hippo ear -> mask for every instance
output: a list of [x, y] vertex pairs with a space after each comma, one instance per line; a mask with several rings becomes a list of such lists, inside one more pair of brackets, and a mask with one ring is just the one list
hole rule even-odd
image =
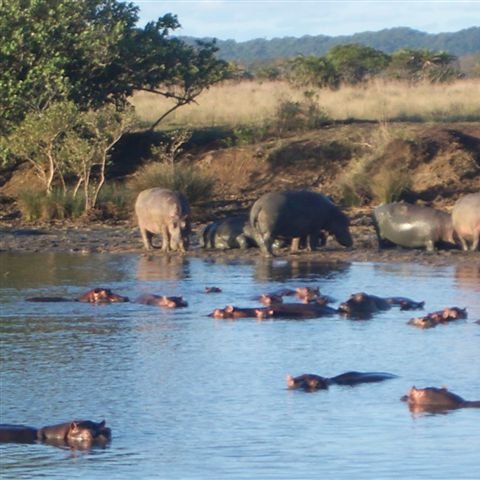
[[104, 428], [106, 424], [106, 422], [107, 421], [103, 420], [99, 423], [98, 427], [100, 428]]
[[69, 431], [72, 432], [78, 429], [78, 425], [77, 422], [73, 421], [72, 421], [69, 426]]

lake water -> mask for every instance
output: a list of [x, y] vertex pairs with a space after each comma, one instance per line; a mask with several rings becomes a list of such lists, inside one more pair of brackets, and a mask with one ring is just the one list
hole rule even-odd
[[[413, 415], [399, 398], [414, 384], [418, 387], [447, 385], [451, 390], [469, 400], [480, 400], [480, 324], [480, 266], [478, 260], [467, 265], [436, 267], [407, 264], [352, 263], [327, 265], [321, 263], [283, 260], [156, 257], [130, 255], [0, 254], [0, 423], [21, 423], [38, 427], [79, 418], [105, 420], [112, 429], [112, 442], [106, 448], [78, 451], [43, 445], [0, 444], [0, 478], [205, 479], [406, 479], [480, 479], [480, 409], [460, 409], [447, 414]], [[357, 290], [383, 296], [399, 295], [426, 301], [426, 312], [449, 306], [467, 307], [469, 319], [423, 331], [405, 324], [417, 312], [385, 311], [364, 322], [335, 317], [307, 320], [215, 320], [207, 316], [215, 307], [259, 305], [255, 297], [278, 287], [317, 286], [340, 303]], [[186, 309], [168, 310], [136, 304], [95, 305], [75, 303], [28, 303], [25, 297], [47, 295], [75, 297], [94, 286], [106, 286], [132, 299], [143, 293], [182, 295], [190, 303]], [[353, 387], [333, 386], [328, 390], [312, 393], [286, 390], [285, 374], [315, 373], [330, 377], [349, 370], [393, 372], [400, 377], [384, 382]], [[205, 286], [219, 286], [224, 292], [210, 295], [203, 293]]]

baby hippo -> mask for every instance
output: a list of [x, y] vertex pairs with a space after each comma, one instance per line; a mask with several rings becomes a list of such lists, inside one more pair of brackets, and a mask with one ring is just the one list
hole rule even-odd
[[147, 305], [158, 306], [166, 308], [176, 308], [187, 307], [188, 303], [180, 296], [165, 296], [150, 294], [145, 294], [138, 297], [134, 302]]
[[452, 409], [463, 408], [480, 408], [480, 401], [468, 401], [457, 395], [449, 391], [444, 387], [440, 388], [432, 387], [420, 388], [418, 389], [413, 385], [405, 396], [401, 397], [401, 400], [407, 402], [410, 410], [415, 413], [424, 412], [432, 412], [430, 413], [440, 412]]

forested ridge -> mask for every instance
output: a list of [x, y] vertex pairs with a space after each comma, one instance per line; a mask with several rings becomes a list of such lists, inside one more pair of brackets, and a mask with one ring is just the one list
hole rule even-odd
[[[298, 55], [324, 55], [333, 47], [337, 45], [356, 43], [380, 50], [386, 53], [392, 53], [400, 49], [408, 48], [415, 49], [428, 49], [434, 51], [444, 51], [457, 56], [480, 53], [480, 27], [473, 27], [455, 32], [432, 34], [404, 27], [399, 27], [373, 32], [363, 32], [347, 36], [327, 36], [323, 35], [275, 38], [268, 40], [260, 38], [242, 42], [238, 42], [234, 40], [217, 40], [218, 51], [217, 56], [228, 61], [235, 61], [246, 64], [254, 63], [259, 61], [288, 58]], [[180, 37], [185, 41], [189, 43], [196, 40], [190, 37]]]

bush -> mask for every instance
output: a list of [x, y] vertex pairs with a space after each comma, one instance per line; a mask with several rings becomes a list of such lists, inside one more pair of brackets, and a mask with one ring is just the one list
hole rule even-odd
[[320, 107], [313, 101], [309, 100], [300, 102], [296, 101], [285, 101], [280, 103], [275, 113], [275, 123], [279, 134], [286, 131], [313, 129], [321, 126], [330, 119], [326, 111]]
[[136, 173], [133, 179], [129, 181], [128, 188], [132, 196], [135, 197], [142, 191], [149, 188], [158, 187], [166, 188], [175, 191], [179, 191], [185, 194], [191, 204], [202, 201], [208, 200], [211, 196], [214, 180], [191, 166], [183, 165], [177, 165], [173, 166], [168, 164], [157, 162], [152, 162], [141, 167]]
[[23, 218], [28, 221], [37, 220], [59, 220], [79, 218], [83, 212], [84, 200], [80, 197], [73, 198], [71, 194], [66, 194], [58, 190], [53, 190], [50, 195], [43, 191], [35, 191], [27, 190], [19, 192], [18, 201], [18, 205]]

